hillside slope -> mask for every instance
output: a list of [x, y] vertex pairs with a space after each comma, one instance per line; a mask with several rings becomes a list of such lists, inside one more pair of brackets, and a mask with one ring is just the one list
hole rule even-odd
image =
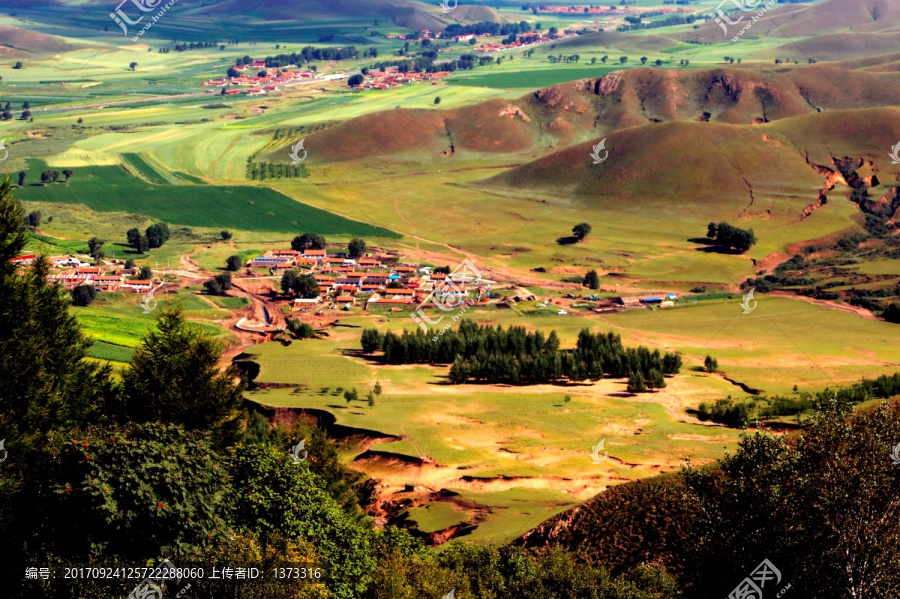
[[[810, 4], [791, 4], [778, 6], [770, 9], [752, 25], [751, 33], [755, 36], [796, 39], [800, 37], [842, 32], [866, 33], [895, 32], [900, 28], [900, 0], [826, 0]], [[676, 36], [684, 40], [722, 41], [733, 36], [757, 14], [757, 10], [746, 12], [728, 10], [732, 5], [727, 3], [723, 8], [733, 21], [743, 17], [742, 23], [730, 26], [727, 35], [715, 21], [710, 21], [697, 29]], [[763, 8], [766, 3], [760, 2], [756, 5]]]
[[[611, 203], [610, 192], [627, 197], [679, 198], [679, 210], [733, 196], [747, 198], [747, 210], [757, 213], [793, 209], [797, 221], [816, 208], [817, 198], [828, 197], [831, 188], [838, 180], [835, 162], [845, 158], [867, 165], [867, 173], [876, 175], [882, 185], [900, 183], [900, 169], [893, 165], [888, 153], [900, 136], [900, 111], [894, 107], [854, 111], [841, 111], [808, 115], [757, 126], [678, 122], [647, 125], [612, 132], [605, 140], [609, 158], [601, 164], [594, 164], [590, 156], [592, 142], [581, 143], [492, 177], [485, 182], [490, 187], [536, 190], [595, 198]], [[848, 189], [844, 187], [830, 195], [836, 197]]]
[[232, 16], [246, 16], [269, 20], [297, 21], [312, 18], [323, 18], [339, 16], [365, 16], [389, 18], [399, 25], [416, 29], [442, 30], [448, 24], [457, 20], [467, 21], [472, 20], [501, 22], [499, 13], [488, 7], [459, 5], [450, 15], [443, 15], [438, 4], [421, 2], [414, 0], [336, 0], [325, 2], [318, 0], [220, 0], [200, 9], [197, 13], [208, 16], [220, 16], [224, 14]]
[[[355, 118], [309, 135], [306, 147], [317, 149], [310, 161], [333, 162], [408, 153], [437, 157], [469, 152], [499, 154], [532, 153], [527, 159], [554, 149], [603, 137], [614, 132], [651, 123], [708, 121], [712, 123], [746, 126], [824, 112], [892, 106], [900, 102], [900, 74], [876, 73], [814, 65], [757, 71], [747, 68], [724, 68], [699, 71], [665, 71], [657, 69], [633, 69], [611, 73], [599, 79], [584, 79], [540, 90], [513, 100], [492, 100], [472, 106], [450, 109], [390, 110]], [[729, 143], [728, 128], [701, 128], [708, 123], [700, 123], [701, 129], [689, 127], [683, 132], [693, 138], [695, 131], [712, 131], [712, 137], [697, 143]], [[279, 162], [287, 159], [281, 148], [270, 153], [268, 160]], [[761, 144], [762, 134], [741, 129], [740, 133]], [[718, 161], [724, 159], [715, 148], [707, 147]], [[673, 146], [663, 151], [679, 153]]]

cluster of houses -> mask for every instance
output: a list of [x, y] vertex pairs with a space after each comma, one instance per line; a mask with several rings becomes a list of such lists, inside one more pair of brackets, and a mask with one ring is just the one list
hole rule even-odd
[[628, 308], [653, 306], [654, 305], [662, 307], [670, 307], [674, 305], [674, 301], [678, 298], [676, 294], [670, 293], [665, 295], [653, 296], [625, 296], [617, 298], [617, 302], [622, 306]]
[[[214, 79], [201, 83], [201, 87], [225, 89], [225, 95], [233, 95], [244, 93], [251, 95], [262, 95], [274, 92], [283, 87], [314, 79], [315, 73], [308, 71], [292, 70], [288, 68], [268, 69], [263, 61], [257, 61], [251, 64], [230, 67], [239, 74], [233, 77], [227, 77]], [[228, 89], [233, 85], [238, 89]], [[215, 90], [209, 90], [208, 93], [215, 93]]]
[[384, 72], [376, 71], [370, 72], [364, 76], [364, 80], [362, 84], [355, 86], [358, 89], [390, 89], [405, 84], [430, 81], [435, 86], [451, 73], [445, 71], [441, 71], [433, 73], [420, 73], [416, 72], [400, 73], [397, 68], [388, 68]]
[[[50, 283], [58, 283], [70, 291], [76, 287], [83, 285], [93, 286], [98, 291], [127, 291], [135, 293], [146, 293], [153, 289], [154, 284], [152, 280], [143, 280], [131, 278], [139, 274], [139, 269], [111, 268], [104, 269], [98, 266], [92, 266], [71, 255], [63, 255], [48, 258], [51, 268], [51, 272], [45, 276]], [[15, 257], [10, 261], [17, 265], [23, 266], [31, 264], [38, 256], [34, 254], [27, 254]]]
[[[553, 5], [551, 6], [540, 6], [535, 8], [537, 13], [579, 15], [583, 14], [616, 16], [625, 14], [629, 12], [645, 12], [649, 9], [645, 7], [627, 7], [607, 6], [585, 5]], [[670, 13], [693, 13], [692, 9], [664, 7], [664, 8], [654, 6], [652, 10], [655, 12]]]
[[333, 302], [337, 307], [344, 308], [357, 304], [358, 299], [364, 295], [366, 307], [374, 304], [395, 306], [419, 304], [428, 299], [436, 291], [442, 291], [442, 299], [449, 293], [467, 297], [475, 293], [475, 301], [482, 301], [490, 288], [484, 284], [453, 274], [435, 273], [432, 268], [414, 264], [400, 264], [398, 256], [390, 253], [378, 254], [352, 259], [343, 254], [322, 249], [300, 250], [272, 250], [251, 260], [247, 266], [251, 268], [266, 268], [273, 274], [280, 274], [295, 268], [305, 269], [313, 275], [319, 287], [320, 295], [315, 298], [298, 298], [293, 300], [294, 310], [317, 309], [322, 303]]
[[548, 33], [532, 32], [517, 34], [515, 41], [508, 43], [494, 42], [488, 41], [481, 45], [474, 48], [475, 52], [488, 53], [525, 48], [557, 41], [562, 38], [577, 37], [578, 33], [574, 30], [566, 30], [551, 37]]

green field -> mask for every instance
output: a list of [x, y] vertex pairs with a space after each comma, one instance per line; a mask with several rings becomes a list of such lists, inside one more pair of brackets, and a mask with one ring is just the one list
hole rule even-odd
[[132, 153], [128, 153], [121, 155], [125, 160], [138, 170], [141, 176], [148, 180], [151, 183], [159, 185], [163, 185], [168, 184], [168, 181], [158, 172], [143, 159], [140, 155]]
[[[294, 201], [271, 189], [258, 187], [149, 185], [140, 179], [130, 176], [122, 167], [81, 167], [68, 183], [59, 183], [46, 186], [36, 185], [27, 186], [19, 190], [19, 197], [24, 201], [45, 202], [78, 203], [101, 212], [121, 212], [142, 214], [173, 224], [202, 227], [220, 227], [240, 230], [281, 232], [312, 231], [324, 234], [342, 234], [394, 238], [399, 236], [383, 228], [349, 220]], [[29, 171], [35, 173], [43, 171], [47, 166], [38, 160], [29, 160]]]

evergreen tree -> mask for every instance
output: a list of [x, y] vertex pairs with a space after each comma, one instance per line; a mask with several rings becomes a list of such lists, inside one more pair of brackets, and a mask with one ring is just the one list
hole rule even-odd
[[158, 331], [151, 331], [136, 350], [130, 367], [123, 374], [123, 407], [128, 418], [138, 422], [157, 421], [178, 424], [189, 430], [212, 431], [218, 442], [227, 443], [235, 441], [244, 416], [242, 409], [242, 384], [236, 379], [236, 370], [220, 371], [219, 366], [222, 350], [220, 344], [195, 325], [186, 322], [181, 305], [164, 307], [158, 318]]
[[640, 393], [646, 391], [646, 386], [643, 374], [639, 371], [630, 374], [628, 379], [627, 390], [632, 393]]

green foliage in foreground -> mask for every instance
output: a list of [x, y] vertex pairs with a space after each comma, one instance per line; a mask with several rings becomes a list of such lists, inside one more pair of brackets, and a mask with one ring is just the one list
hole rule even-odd
[[887, 399], [900, 394], [900, 372], [892, 375], [883, 375], [873, 379], [865, 379], [846, 387], [828, 388], [813, 394], [803, 392], [796, 398], [777, 396], [771, 398], [759, 397], [752, 400], [735, 400], [730, 397], [717, 400], [713, 403], [705, 402], [701, 403], [698, 409], [698, 417], [704, 421], [708, 420], [735, 428], [747, 428], [753, 420], [795, 415], [811, 409], [818, 403], [822, 404], [833, 401], [841, 405], [853, 405], [876, 399]]

